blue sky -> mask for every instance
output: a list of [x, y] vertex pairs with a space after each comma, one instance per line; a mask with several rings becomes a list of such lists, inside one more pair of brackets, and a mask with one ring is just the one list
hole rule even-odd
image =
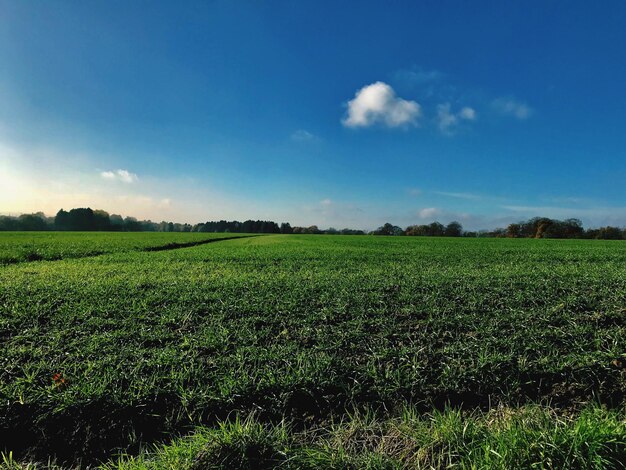
[[0, 213], [12, 213], [89, 206], [125, 215], [188, 222], [221, 219], [266, 218], [301, 225], [373, 228], [387, 221], [400, 225], [457, 219], [469, 229], [488, 228], [538, 215], [581, 218], [586, 225], [626, 224], [626, 32], [626, 4], [618, 1], [592, 2], [255, 2], [29, 2], [0, 0]]

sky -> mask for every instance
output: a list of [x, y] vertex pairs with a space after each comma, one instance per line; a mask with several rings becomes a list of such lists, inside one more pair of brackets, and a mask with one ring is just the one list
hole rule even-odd
[[581, 219], [586, 226], [626, 225], [626, 3], [619, 1], [472, 2], [190, 1], [73, 1], [37, 2], [0, 0], [0, 214], [42, 211], [53, 216], [60, 208], [93, 207], [128, 216], [191, 223], [223, 219], [266, 219], [306, 226], [371, 229], [388, 222], [402, 226], [458, 219], [466, 229], [492, 228], [536, 216]]

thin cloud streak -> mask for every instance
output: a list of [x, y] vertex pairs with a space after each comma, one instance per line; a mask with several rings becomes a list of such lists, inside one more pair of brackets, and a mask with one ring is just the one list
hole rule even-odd
[[479, 200], [483, 198], [482, 196], [475, 194], [471, 193], [457, 192], [435, 191], [434, 190], [434, 194], [453, 198], [471, 200]]
[[316, 140], [317, 138], [314, 134], [304, 129], [298, 129], [292, 133], [290, 137], [292, 141], [299, 142], [308, 142]]

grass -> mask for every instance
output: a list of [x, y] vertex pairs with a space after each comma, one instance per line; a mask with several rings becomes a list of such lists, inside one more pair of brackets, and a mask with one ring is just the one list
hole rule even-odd
[[[490, 410], [508, 410], [525, 423], [538, 422], [518, 438], [547, 455], [554, 438], [560, 449], [581, 433], [586, 418], [599, 443], [623, 438], [626, 343], [626, 251], [623, 241], [438, 239], [333, 236], [264, 236], [154, 252], [126, 250], [95, 257], [6, 265], [0, 271], [0, 440], [18, 461], [57, 459], [61, 464], [106, 461], [119, 450], [135, 456], [150, 442], [158, 442], [205, 427], [199, 435], [218, 433], [237, 422], [280, 438], [278, 458], [294, 449], [349, 467], [406, 465], [406, 458], [336, 444], [334, 422], [344, 429], [367, 409], [381, 426], [400, 426], [409, 408], [419, 429], [448, 407], [438, 420], [456, 417], [479, 434], [463, 434], [452, 453], [477, 462], [474, 469], [496, 454], [477, 456], [488, 442], [501, 455], [498, 439], [515, 439], [490, 426]], [[592, 467], [595, 453], [581, 454], [576, 446], [572, 452]], [[602, 403], [606, 411], [585, 411], [591, 402]], [[153, 454], [140, 454], [127, 465], [150, 460]], [[192, 437], [174, 444], [189, 449]], [[546, 432], [554, 427], [561, 430], [551, 438]], [[621, 423], [614, 433], [608, 423]], [[429, 448], [421, 439], [414, 446]]]
[[173, 443], [146, 450], [137, 456], [122, 456], [104, 465], [105, 470], [195, 469], [206, 468], [266, 468], [371, 469], [432, 468], [486, 469], [540, 468], [591, 468], [595, 469], [622, 468], [626, 465], [626, 414], [591, 405], [575, 417], [563, 417], [546, 407], [526, 406], [518, 409], [498, 408], [485, 413], [465, 413], [450, 408], [425, 415], [408, 407], [397, 418], [381, 420], [369, 413], [354, 414], [325, 428], [307, 432], [295, 432], [288, 424], [265, 425], [251, 417], [223, 422], [214, 428], [197, 430], [192, 436], [176, 439]]
[[31, 261], [54, 260], [94, 256], [107, 253], [137, 251], [147, 251], [171, 248], [187, 245], [201, 244], [209, 240], [215, 240], [230, 237], [246, 236], [242, 234], [184, 233], [124, 233], [102, 232], [0, 232], [0, 265]]

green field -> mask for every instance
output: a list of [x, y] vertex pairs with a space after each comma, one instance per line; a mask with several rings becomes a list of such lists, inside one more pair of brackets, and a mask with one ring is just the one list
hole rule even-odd
[[0, 265], [29, 261], [54, 260], [95, 256], [104, 254], [134, 251], [155, 251], [183, 246], [191, 246], [209, 241], [227, 238], [246, 236], [245, 234], [205, 233], [136, 233], [94, 232], [68, 232], [60, 234], [53, 232], [0, 232]]
[[[626, 242], [593, 240], [465, 239], [406, 237], [277, 235], [227, 240], [183, 248], [179, 246], [231, 234], [10, 234], [0, 234], [0, 258], [12, 262], [0, 267], [0, 448], [4, 448], [5, 465], [50, 460], [69, 465], [103, 462], [107, 468], [223, 468], [278, 466], [293, 468], [527, 468], [540, 463], [545, 468], [620, 468], [626, 464]], [[41, 258], [23, 255], [34, 250]]]

